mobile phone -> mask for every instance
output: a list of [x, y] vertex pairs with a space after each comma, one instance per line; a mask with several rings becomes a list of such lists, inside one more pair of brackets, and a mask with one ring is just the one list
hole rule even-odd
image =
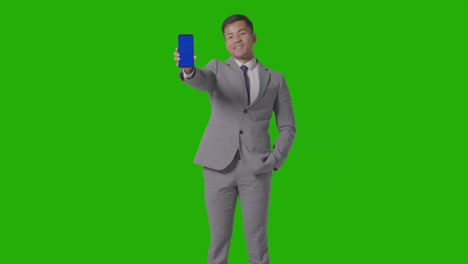
[[191, 34], [180, 34], [178, 37], [178, 52], [180, 55], [179, 67], [194, 67], [194, 42], [193, 35]]

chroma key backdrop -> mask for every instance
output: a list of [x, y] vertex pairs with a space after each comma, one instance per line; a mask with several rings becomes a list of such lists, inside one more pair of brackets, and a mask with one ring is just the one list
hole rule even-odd
[[[466, 99], [460, 91], [466, 88], [466, 20], [466, 5], [448, 2], [400, 1], [383, 2], [369, 1], [249, 1], [245, 2], [195, 1], [127, 1], [96, 1], [62, 2], [43, 1], [12, 5], [2, 4], [2, 72], [0, 80], [1, 119], [0, 204], [1, 208], [0, 263], [93, 264], [206, 263], [210, 236], [203, 192], [202, 168], [192, 162], [210, 113], [208, 96], [180, 81], [173, 56], [178, 34], [193, 34], [197, 67], [204, 67], [213, 57], [223, 61], [229, 58], [221, 31], [222, 21], [231, 14], [245, 14], [253, 21], [257, 40], [254, 49], [256, 57], [265, 65], [284, 74], [290, 90], [296, 118], [296, 139], [284, 166], [273, 173], [268, 228], [270, 258], [272, 264], [337, 264], [468, 263], [466, 249], [466, 186], [462, 180], [466, 175]], [[248, 263], [241, 210], [238, 206], [228, 263]], [[272, 142], [278, 134], [273, 117], [270, 128]]]

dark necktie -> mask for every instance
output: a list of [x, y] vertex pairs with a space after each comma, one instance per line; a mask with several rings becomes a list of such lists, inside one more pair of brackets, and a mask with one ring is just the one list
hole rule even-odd
[[248, 67], [244, 65], [243, 65], [240, 67], [244, 74], [245, 81], [246, 85], [247, 97], [247, 105], [250, 105], [250, 85], [249, 78], [247, 73], [248, 71]]

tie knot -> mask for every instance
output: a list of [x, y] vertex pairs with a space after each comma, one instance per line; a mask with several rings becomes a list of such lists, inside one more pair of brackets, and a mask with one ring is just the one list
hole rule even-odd
[[243, 72], [246, 73], [248, 71], [248, 67], [245, 65], [243, 65], [240, 67]]

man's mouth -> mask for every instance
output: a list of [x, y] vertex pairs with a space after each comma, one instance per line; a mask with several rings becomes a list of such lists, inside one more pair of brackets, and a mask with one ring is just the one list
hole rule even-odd
[[242, 48], [243, 47], [245, 46], [243, 45], [238, 45], [234, 47], [234, 50], [237, 50]]

